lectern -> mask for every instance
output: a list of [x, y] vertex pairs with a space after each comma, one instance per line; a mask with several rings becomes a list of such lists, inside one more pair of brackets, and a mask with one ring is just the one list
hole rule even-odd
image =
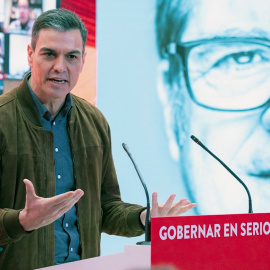
[[111, 255], [109, 255], [88, 259], [83, 260], [75, 262], [63, 264], [55, 266], [43, 268], [41, 269], [48, 270], [107, 270], [147, 270], [151, 268], [150, 255], [150, 246], [130, 245], [126, 245], [124, 248], [124, 252]]
[[266, 213], [260, 213], [258, 214], [205, 215], [197, 216], [161, 217], [152, 218], [151, 223], [151, 246], [133, 245], [125, 246], [124, 252], [80, 261], [51, 267], [42, 268], [48, 270], [90, 270], [139, 270], [162, 269], [192, 270], [196, 269], [205, 270], [214, 270], [218, 269], [227, 270], [248, 270], [250, 269], [255, 270], [270, 269], [270, 214]]

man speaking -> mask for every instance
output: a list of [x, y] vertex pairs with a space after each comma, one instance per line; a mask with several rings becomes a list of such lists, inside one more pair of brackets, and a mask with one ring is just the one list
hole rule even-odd
[[[77, 82], [85, 60], [85, 48], [87, 32], [80, 18], [68, 10], [57, 9], [45, 12], [36, 19], [32, 31], [32, 40], [27, 49], [28, 61], [31, 71], [24, 78], [20, 86], [0, 97], [0, 257], [0, 269], [34, 269], [94, 257], [100, 255], [100, 240], [101, 232], [131, 237], [144, 233], [145, 209], [138, 205], [124, 203], [121, 198], [111, 151], [110, 129], [105, 119], [98, 109], [82, 99], [70, 94]], [[178, 215], [196, 206], [185, 199], [173, 204], [175, 195], [171, 195], [164, 205], [158, 205], [156, 193], [153, 193], [152, 216]]]

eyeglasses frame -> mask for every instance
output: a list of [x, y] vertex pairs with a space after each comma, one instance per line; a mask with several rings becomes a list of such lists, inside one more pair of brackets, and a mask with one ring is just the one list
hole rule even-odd
[[164, 50], [165, 55], [176, 55], [180, 56], [183, 66], [183, 73], [185, 81], [186, 86], [190, 97], [196, 104], [200, 106], [211, 110], [231, 112], [240, 112], [247, 111], [256, 110], [270, 104], [270, 97], [264, 104], [252, 108], [244, 109], [223, 109], [209, 106], [202, 103], [197, 100], [193, 93], [191, 85], [189, 78], [188, 65], [188, 59], [190, 52], [193, 48], [203, 44], [212, 43], [226, 43], [243, 42], [247, 42], [265, 46], [270, 49], [270, 40], [262, 38], [258, 38], [254, 37], [253, 38], [235, 37], [227, 37], [225, 38], [203, 39], [187, 42], [182, 43], [178, 43], [172, 42], [167, 45], [165, 51]]

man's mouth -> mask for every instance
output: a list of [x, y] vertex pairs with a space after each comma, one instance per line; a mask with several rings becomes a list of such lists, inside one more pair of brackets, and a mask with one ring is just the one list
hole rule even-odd
[[242, 164], [244, 163], [242, 160], [241, 165], [242, 166], [238, 166], [238, 172], [240, 172], [245, 174], [248, 176], [257, 178], [263, 180], [263, 179], [268, 180], [270, 179], [270, 158], [268, 154], [267, 155], [267, 156], [262, 153], [262, 158], [256, 158], [255, 156], [254, 160], [245, 161], [246, 164]]
[[58, 79], [53, 78], [49, 79], [49, 80], [55, 83], [63, 84], [67, 82], [67, 80], [62, 79]]
[[263, 171], [261, 172], [256, 172], [258, 173], [250, 172], [249, 171], [248, 175], [254, 177], [266, 178], [270, 178], [270, 172], [268, 171]]

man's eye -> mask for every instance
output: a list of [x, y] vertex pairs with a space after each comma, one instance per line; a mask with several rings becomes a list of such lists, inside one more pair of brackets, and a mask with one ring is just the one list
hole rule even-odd
[[73, 59], [72, 60], [77, 58], [77, 56], [75, 55], [69, 55], [69, 59]]
[[247, 64], [252, 62], [255, 55], [255, 52], [239, 52], [241, 53], [236, 53], [232, 55], [233, 58], [236, 63], [241, 64]]
[[50, 53], [48, 52], [43, 54], [47, 57], [53, 57], [54, 56], [53, 53]]
[[258, 64], [264, 60], [263, 55], [264, 54], [258, 51], [249, 51], [247, 52], [239, 52], [224, 56], [224, 57], [215, 63], [216, 64], [212, 66], [215, 67], [220, 67], [223, 65], [229, 66], [238, 65]]

